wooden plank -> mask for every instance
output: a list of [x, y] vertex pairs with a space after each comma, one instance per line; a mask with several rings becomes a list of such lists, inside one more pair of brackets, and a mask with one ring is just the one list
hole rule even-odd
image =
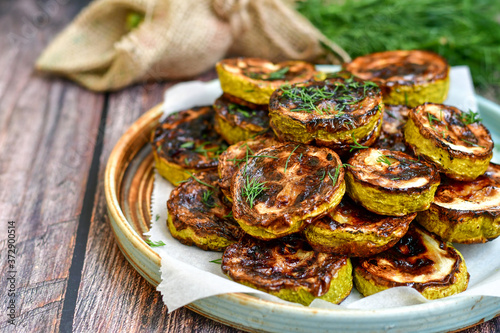
[[[169, 315], [159, 293], [141, 276], [128, 263], [114, 241], [106, 212], [106, 207], [103, 189], [103, 175], [106, 161], [114, 145], [129, 126], [143, 113], [162, 101], [163, 91], [169, 84], [153, 84], [142, 86], [136, 86], [114, 94], [110, 97], [107, 117], [107, 121], [96, 202], [89, 234], [86, 256], [73, 325], [74, 332], [98, 331], [103, 332], [201, 332], [236, 332], [236, 330], [214, 322], [186, 309], [180, 309]], [[213, 77], [213, 71], [207, 77]]]
[[[16, 243], [17, 247], [16, 270], [16, 321], [18, 331], [33, 332], [37, 331], [50, 332], [58, 330], [62, 307], [75, 240], [74, 236], [78, 221], [104, 99], [102, 95], [93, 94], [61, 79], [50, 80], [33, 73], [33, 62], [52, 36], [70, 21], [84, 3], [71, 3], [53, 0], [44, 2], [24, 1], [3, 1], [0, 6], [0, 30], [5, 33], [0, 40], [0, 161], [0, 253], [6, 253], [7, 239], [6, 227], [9, 220], [16, 221]], [[0, 331], [5, 332], [14, 328], [6, 322], [7, 317], [3, 315], [0, 322]], [[7, 290], [6, 279], [0, 279], [0, 290]], [[7, 269], [6, 260], [2, 260], [0, 268], [4, 273]], [[2, 303], [7, 304], [7, 294], [2, 292]]]

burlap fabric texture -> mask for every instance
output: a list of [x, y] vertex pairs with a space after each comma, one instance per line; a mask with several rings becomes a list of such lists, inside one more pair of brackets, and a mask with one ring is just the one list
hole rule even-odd
[[[330, 41], [305, 18], [295, 11], [290, 1], [282, 0], [96, 0], [81, 12], [70, 25], [56, 37], [37, 60], [36, 66], [39, 70], [65, 76], [92, 90], [99, 91], [116, 90], [135, 82], [148, 80], [183, 79], [197, 75], [209, 69], [219, 60], [228, 55], [260, 57], [275, 61], [294, 59], [314, 61], [328, 57], [331, 64], [350, 60], [345, 51]], [[140, 14], [144, 19], [136, 28], [130, 29], [126, 23], [131, 13]]]

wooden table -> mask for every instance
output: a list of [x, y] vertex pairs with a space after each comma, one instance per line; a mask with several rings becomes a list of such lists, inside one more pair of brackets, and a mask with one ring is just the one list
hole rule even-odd
[[[136, 85], [115, 93], [92, 93], [64, 79], [48, 78], [32, 71], [37, 56], [49, 42], [78, 12], [88, 1], [49, 0], [41, 2], [26, 0], [2, 0], [0, 4], [0, 174], [0, 247], [2, 272], [16, 270], [15, 285], [16, 328], [9, 324], [7, 314], [7, 293], [10, 283], [3, 274], [0, 280], [2, 312], [0, 324], [0, 332], [139, 332], [238, 332], [236, 330], [203, 317], [183, 308], [169, 314], [158, 292], [131, 267], [117, 247], [108, 221], [103, 190], [104, 169], [111, 150], [124, 131], [143, 113], [161, 101], [163, 92], [173, 82]], [[16, 251], [14, 267], [7, 266], [8, 230], [15, 230]], [[500, 322], [499, 318], [463, 331], [468, 332], [500, 332]], [[200, 77], [205, 79], [214, 78], [215, 72], [209, 72]]]

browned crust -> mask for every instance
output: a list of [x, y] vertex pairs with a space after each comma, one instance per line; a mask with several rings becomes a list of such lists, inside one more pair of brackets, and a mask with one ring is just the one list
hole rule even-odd
[[[293, 84], [294, 83], [308, 80], [313, 78], [315, 73], [314, 65], [303, 61], [294, 61], [294, 60], [277, 63], [275, 64], [265, 59], [240, 57], [241, 58], [234, 58], [221, 60], [219, 63], [221, 67], [235, 74], [243, 77], [247, 80], [256, 84], [269, 86], [277, 88], [281, 85], [285, 83]], [[286, 67], [290, 68], [283, 79], [273, 79], [269, 78], [269, 73], [285, 68]], [[234, 73], [234, 68], [240, 73]]]
[[[332, 145], [332, 142], [323, 141], [315, 138], [315, 143], [320, 146], [324, 146], [329, 147], [333, 149], [343, 158], [349, 156], [347, 155], [356, 149], [353, 147], [353, 143], [338, 144]], [[381, 132], [381, 123], [383, 124], [382, 119], [379, 119], [374, 128], [366, 137], [357, 140], [358, 144], [368, 147], [372, 146], [378, 138]]]
[[[471, 210], [453, 209], [441, 206], [435, 203], [445, 203], [452, 202], [455, 198], [459, 198], [473, 202], [479, 202], [485, 199], [485, 196], [491, 195], [500, 191], [500, 165], [491, 163], [484, 175], [480, 176], [474, 180], [465, 182], [443, 177], [442, 183], [438, 186], [434, 200], [429, 209], [437, 213], [440, 220], [444, 221], [452, 227], [465, 221], [469, 221], [472, 219], [477, 219], [482, 217], [490, 219], [497, 219], [500, 215], [500, 205], [486, 209]], [[473, 241], [465, 241], [460, 243], [476, 243]], [[487, 239], [490, 241], [496, 238]]]
[[222, 96], [216, 100], [213, 106], [217, 116], [229, 123], [230, 125], [245, 128], [254, 132], [260, 132], [269, 128], [269, 113], [267, 108], [263, 109], [252, 109], [244, 105], [240, 105], [230, 101], [223, 96]]
[[[350, 87], [347, 94], [340, 94], [333, 98], [325, 99], [318, 97], [314, 104], [317, 106], [332, 107], [331, 113], [324, 112], [321, 114], [316, 111], [311, 112], [303, 111], [292, 111], [296, 109], [307, 108], [307, 105], [300, 104], [300, 101], [287, 98], [284, 92], [285, 87], [275, 90], [271, 96], [269, 107], [270, 113], [274, 112], [279, 113], [281, 117], [287, 117], [303, 125], [310, 134], [319, 130], [323, 130], [329, 133], [337, 133], [358, 128], [369, 123], [372, 118], [382, 111], [382, 96], [378, 87], [373, 86], [366, 90], [366, 97], [362, 98], [364, 89], [360, 87]], [[294, 84], [289, 87], [292, 91], [307, 91], [310, 89], [322, 89], [332, 93], [337, 91], [339, 86], [349, 81], [341, 77], [337, 77], [324, 81], [311, 81]], [[352, 96], [357, 102], [352, 104], [344, 98]], [[361, 83], [362, 81], [353, 78], [353, 81]], [[340, 108], [344, 110], [341, 112], [337, 111]]]
[[249, 102], [243, 99], [228, 93], [224, 92], [222, 96], [221, 97], [228, 101], [228, 102], [244, 106], [253, 110], [268, 110], [268, 104], [257, 104]]
[[158, 155], [158, 157], [187, 169], [196, 169], [202, 171], [217, 168], [219, 154], [227, 148], [227, 144], [214, 129], [213, 125], [215, 112], [211, 106], [204, 106], [181, 111], [171, 114], [163, 121], [158, 126], [152, 133], [152, 148]]
[[248, 155], [257, 155], [259, 150], [276, 145], [281, 144], [276, 138], [271, 130], [252, 139], [232, 145], [223, 153], [219, 157], [218, 171], [220, 179], [219, 180], [219, 185], [225, 194], [230, 196], [230, 190], [232, 177], [233, 177], [244, 162], [248, 147]]
[[[323, 229], [334, 234], [339, 234], [347, 232], [353, 234], [357, 237], [356, 241], [347, 241], [337, 246], [330, 246], [320, 243], [312, 242], [312, 239], [306, 238], [315, 251], [343, 255], [358, 257], [364, 257], [376, 254], [391, 248], [407, 231], [411, 222], [416, 217], [417, 213], [414, 213], [399, 217], [379, 215], [369, 211], [360, 205], [355, 204], [349, 197], [345, 196], [339, 205], [333, 210], [323, 217], [315, 220], [312, 224], [315, 228]], [[362, 236], [367, 234], [371, 237], [375, 236], [381, 239], [392, 238], [389, 242], [383, 245], [375, 243]], [[339, 214], [348, 219], [347, 224], [337, 222], [334, 218], [335, 214]]]
[[449, 66], [444, 58], [437, 54], [429, 51], [419, 50], [394, 50], [374, 53], [358, 57], [349, 63], [342, 65], [345, 70], [362, 79], [374, 81], [380, 86], [384, 93], [402, 85], [419, 85], [433, 82], [447, 78], [449, 71]]
[[[354, 177], [355, 181], [361, 183], [365, 186], [374, 188], [382, 192], [391, 193], [419, 194], [428, 190], [433, 186], [440, 183], [440, 176], [438, 171], [432, 164], [409, 155], [402, 152], [383, 149], [370, 148], [360, 150], [351, 157], [348, 162], [349, 166], [347, 171]], [[379, 162], [385, 170], [370, 170], [364, 162], [364, 158], [368, 157], [373, 149], [393, 160], [398, 161], [386, 166], [383, 162]], [[385, 179], [393, 180], [397, 183], [400, 180], [410, 180], [417, 177], [423, 177], [428, 180], [424, 185], [416, 187], [399, 187], [383, 186], [379, 183]], [[373, 177], [368, 181], [362, 178], [362, 174], [371, 174]]]
[[[409, 230], [394, 247], [375, 256], [366, 258], [358, 258], [353, 261], [356, 273], [362, 276], [364, 279], [374, 281], [376, 285], [389, 288], [400, 286], [408, 286], [422, 292], [429, 287], [449, 286], [456, 282], [457, 274], [460, 270], [459, 266], [462, 261], [462, 259], [456, 250], [437, 238], [434, 234], [430, 233], [424, 229], [411, 224]], [[434, 270], [434, 261], [424, 256], [426, 249], [421, 237], [416, 229], [431, 236], [439, 242], [439, 248], [446, 251], [446, 255], [455, 260], [453, 267], [450, 273], [440, 280], [434, 280], [423, 283], [404, 283], [398, 282], [384, 278], [381, 275], [377, 275], [377, 271], [383, 272], [382, 275], [387, 274], [388, 267], [381, 265], [381, 260], [393, 263], [397, 270], [415, 276], [428, 273]]]
[[[421, 135], [425, 138], [432, 141], [436, 146], [444, 150], [451, 156], [455, 158], [466, 158], [491, 159], [494, 144], [489, 131], [482, 123], [478, 122], [468, 125], [464, 124], [460, 118], [463, 112], [454, 107], [441, 104], [431, 103], [426, 103], [416, 107], [409, 112], [409, 117], [418, 129]], [[475, 145], [484, 147], [483, 151], [467, 152], [454, 149], [443, 142], [444, 140], [457, 145], [472, 147]], [[427, 111], [429, 107], [437, 107], [443, 112], [436, 116], [437, 120], [432, 119], [432, 128], [428, 128], [423, 124], [429, 124], [428, 113]], [[466, 140], [475, 144], [468, 143], [462, 140]], [[441, 133], [445, 133], [445, 140], [443, 137]]]
[[[329, 204], [334, 198], [344, 179], [344, 170], [341, 166], [342, 162], [336, 153], [330, 149], [292, 143], [283, 144], [260, 150], [259, 155], [273, 156], [278, 158], [253, 158], [232, 177], [231, 194], [233, 201], [233, 212], [235, 219], [250, 226], [260, 226], [273, 229], [277, 234], [289, 230], [297, 218], [311, 214], [321, 206]], [[247, 174], [250, 180], [254, 179], [264, 184], [267, 189], [257, 196], [252, 208], [243, 193], [243, 189], [247, 181]], [[339, 170], [334, 186], [328, 174], [334, 176], [337, 166]], [[272, 212], [260, 212], [256, 208], [259, 204], [265, 210], [272, 209]], [[312, 222], [309, 217], [304, 224]], [[287, 171], [283, 172], [286, 165]]]
[[411, 154], [411, 150], [406, 145], [405, 140], [404, 142], [403, 128], [407, 121], [410, 108], [404, 105], [393, 105], [385, 104], [383, 117], [383, 121], [380, 135], [377, 140], [373, 145], [374, 148], [378, 148], [399, 151], [409, 154]]
[[235, 281], [239, 282], [248, 283], [262, 290], [277, 292], [282, 289], [296, 290], [302, 287], [318, 298], [328, 292], [331, 280], [339, 269], [346, 264], [347, 257], [315, 252], [300, 235], [294, 234], [275, 240], [263, 241], [247, 236], [243, 238], [239, 242], [227, 247], [223, 254], [222, 271]]
[[[213, 236], [221, 237], [236, 242], [245, 234], [235, 220], [230, 216], [232, 211], [231, 204], [225, 197], [217, 186], [218, 180], [218, 175], [214, 172], [209, 173], [201, 173], [194, 175], [198, 180], [211, 186], [205, 185], [192, 178], [173, 189], [167, 202], [168, 212], [177, 231], [188, 229], [192, 230], [196, 236], [203, 238]], [[195, 245], [205, 250], [223, 250], [223, 248], [215, 249], [203, 244], [196, 244], [190, 239], [179, 238], [175, 233], [171, 235], [185, 245]], [[203, 194], [212, 192], [207, 201], [203, 199]]]

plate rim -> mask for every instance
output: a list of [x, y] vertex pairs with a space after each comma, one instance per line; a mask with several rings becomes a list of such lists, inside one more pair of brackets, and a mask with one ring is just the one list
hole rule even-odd
[[[242, 324], [220, 316], [215, 315], [208, 309], [210, 301], [239, 304], [246, 306], [257, 307], [261, 310], [269, 311], [283, 315], [292, 315], [304, 317], [315, 317], [328, 322], [340, 320], [345, 323], [355, 320], [379, 319], [390, 320], [410, 311], [415, 318], [421, 315], [428, 316], [429, 310], [439, 311], [446, 308], [446, 312], [453, 311], [453, 306], [460, 304], [474, 307], [477, 303], [489, 298], [498, 299], [497, 307], [490, 319], [500, 314], [500, 298], [492, 296], [454, 296], [432, 301], [433, 302], [391, 308], [370, 310], [344, 308], [340, 307], [335, 309], [314, 308], [275, 302], [259, 298], [248, 294], [238, 293], [229, 293], [210, 297], [185, 305], [190, 309], [214, 320], [240, 328]], [[154, 275], [147, 272], [147, 268], [134, 261], [129, 246], [144, 258], [150, 260], [149, 267], [155, 268], [160, 272], [161, 258], [143, 239], [131, 226], [120, 206], [117, 188], [120, 179], [116, 179], [117, 170], [116, 169], [117, 163], [124, 159], [123, 152], [130, 147], [131, 138], [135, 138], [143, 132], [151, 123], [158, 120], [162, 114], [162, 104], [158, 104], [138, 118], [119, 139], [109, 156], [105, 171], [104, 185], [106, 202], [113, 233], [121, 251], [132, 266], [136, 270], [152, 284], [156, 287], [159, 282]], [[476, 94], [478, 109], [489, 108], [500, 117], [500, 105]], [[259, 330], [267, 328], [260, 324], [253, 327], [243, 326], [246, 329], [255, 328]], [[122, 234], [130, 244], [123, 244]]]

